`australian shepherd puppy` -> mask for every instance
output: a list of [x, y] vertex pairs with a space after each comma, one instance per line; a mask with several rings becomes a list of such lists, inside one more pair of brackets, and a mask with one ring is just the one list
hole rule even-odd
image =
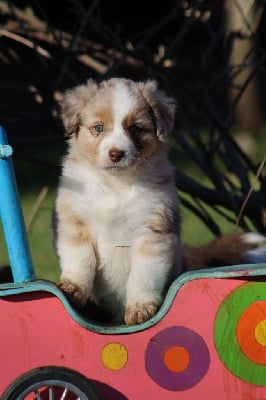
[[217, 240], [211, 250], [182, 248], [180, 242], [180, 225], [179, 202], [172, 168], [167, 157], [167, 140], [174, 123], [175, 101], [158, 89], [155, 81], [137, 82], [126, 79], [114, 78], [98, 84], [92, 80], [67, 92], [62, 103], [62, 118], [68, 143], [68, 151], [62, 163], [62, 170], [55, 207], [54, 230], [56, 248], [61, 268], [59, 287], [75, 306], [84, 307], [89, 299], [110, 311], [114, 320], [131, 324], [139, 324], [154, 316], [162, 302], [165, 289], [182, 271], [185, 264], [192, 268], [210, 266], [212, 257], [223, 265], [230, 262], [238, 263], [247, 249], [260, 241], [261, 237], [255, 234], [234, 235], [237, 246], [233, 246], [232, 236], [220, 246]]

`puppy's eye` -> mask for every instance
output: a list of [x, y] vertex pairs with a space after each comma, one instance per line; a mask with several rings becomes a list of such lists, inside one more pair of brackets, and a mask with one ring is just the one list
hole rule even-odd
[[98, 124], [93, 127], [96, 132], [99, 133], [103, 132], [104, 129], [104, 125], [102, 124]]
[[131, 134], [138, 134], [142, 132], [142, 128], [137, 125], [133, 125], [129, 127], [129, 130]]

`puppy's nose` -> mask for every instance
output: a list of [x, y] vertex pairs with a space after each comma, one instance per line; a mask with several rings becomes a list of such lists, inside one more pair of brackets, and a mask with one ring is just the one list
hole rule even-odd
[[120, 161], [124, 156], [124, 154], [125, 154], [123, 150], [119, 149], [114, 147], [109, 150], [109, 157], [111, 161], [116, 163]]

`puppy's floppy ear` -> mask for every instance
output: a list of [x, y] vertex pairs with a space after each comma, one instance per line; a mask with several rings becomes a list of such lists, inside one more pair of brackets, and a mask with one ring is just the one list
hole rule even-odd
[[81, 112], [88, 101], [92, 95], [96, 92], [98, 87], [96, 82], [91, 79], [86, 82], [86, 84], [78, 86], [71, 90], [66, 91], [64, 98], [61, 104], [61, 115], [62, 119], [65, 129], [65, 135], [70, 136], [73, 134], [77, 134], [79, 129]]
[[173, 127], [174, 123], [176, 104], [175, 100], [173, 98], [169, 97], [162, 91], [157, 88], [157, 82], [153, 80], [144, 83], [140, 83], [140, 88], [146, 101], [147, 101], [151, 108], [153, 112], [155, 118], [157, 130], [157, 136], [160, 141], [166, 141]]

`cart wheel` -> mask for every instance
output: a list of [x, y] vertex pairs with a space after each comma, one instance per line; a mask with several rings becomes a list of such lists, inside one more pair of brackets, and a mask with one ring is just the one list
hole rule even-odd
[[29, 399], [36, 400], [87, 400], [100, 400], [99, 396], [94, 388], [87, 378], [76, 371], [62, 367], [48, 366], [34, 369], [22, 375], [18, 378], [6, 389], [1, 398], [3, 400], [25, 400]]

